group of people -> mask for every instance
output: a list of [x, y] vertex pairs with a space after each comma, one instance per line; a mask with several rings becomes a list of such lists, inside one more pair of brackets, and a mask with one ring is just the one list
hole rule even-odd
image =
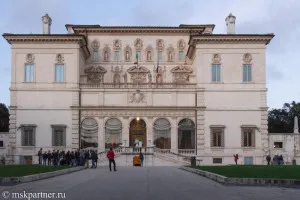
[[[97, 168], [97, 164], [98, 156], [97, 151], [89, 150], [84, 150], [70, 151], [64, 152], [66, 151], [53, 150], [51, 153], [50, 149], [48, 152], [46, 151], [43, 152], [43, 149], [41, 148], [38, 153], [38, 161], [40, 165], [67, 166], [82, 166], [86, 165], [89, 169], [89, 160], [91, 160], [92, 164], [91, 168]], [[106, 156], [108, 158], [110, 171], [113, 171], [111, 166], [113, 163], [114, 171], [118, 171], [116, 169], [115, 154], [112, 147], [107, 153]], [[141, 151], [139, 155], [140, 161], [140, 165], [143, 166], [144, 156]]]
[[74, 151], [70, 151], [64, 152], [66, 151], [53, 150], [51, 153], [50, 149], [48, 152], [46, 151], [43, 152], [43, 149], [41, 148], [38, 153], [38, 162], [40, 165], [59, 166], [83, 166], [86, 164], [89, 168], [89, 160], [92, 160], [92, 168], [96, 168], [97, 166], [97, 162], [98, 158], [97, 153], [98, 152], [90, 150], [86, 150], [78, 151], [80, 150]]
[[[282, 155], [274, 155], [273, 159], [272, 160], [272, 164], [275, 165], [282, 165], [284, 164], [284, 160]], [[266, 158], [266, 159], [268, 163], [269, 166], [271, 161], [271, 157], [269, 154]]]

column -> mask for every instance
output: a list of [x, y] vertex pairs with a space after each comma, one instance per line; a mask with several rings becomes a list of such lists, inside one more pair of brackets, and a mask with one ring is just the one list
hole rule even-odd
[[97, 120], [98, 124], [98, 152], [101, 152], [105, 150], [105, 130], [104, 117], [96, 117], [95, 119]]
[[171, 120], [171, 151], [175, 153], [179, 152], [178, 151], [178, 132], [177, 117], [172, 117]]
[[147, 120], [147, 147], [153, 146], [154, 141], [153, 126], [153, 117], [148, 117]]
[[205, 145], [205, 130], [204, 126], [205, 122], [205, 110], [204, 91], [197, 91], [197, 129], [196, 133], [198, 135], [196, 136], [197, 140], [197, 156], [202, 156], [204, 155]]
[[129, 119], [128, 117], [123, 117], [122, 122], [122, 142], [123, 146], [124, 146], [128, 147], [129, 145], [129, 122], [130, 124]]

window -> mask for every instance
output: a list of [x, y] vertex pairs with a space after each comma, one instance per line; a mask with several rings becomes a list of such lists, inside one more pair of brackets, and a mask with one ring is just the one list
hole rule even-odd
[[274, 142], [274, 148], [283, 148], [283, 142]]
[[119, 51], [115, 51], [114, 58], [115, 61], [119, 61], [120, 59], [120, 52]]
[[222, 127], [211, 127], [211, 147], [224, 147], [224, 128]]
[[252, 80], [251, 65], [249, 64], [244, 64], [243, 67], [243, 82], [251, 82]]
[[66, 144], [66, 126], [64, 125], [51, 125], [52, 129], [52, 146], [65, 146]]
[[158, 60], [161, 61], [163, 60], [163, 52], [162, 51], [158, 51]]
[[3, 141], [0, 141], [0, 147], [4, 147], [4, 145]]
[[22, 125], [21, 142], [22, 146], [35, 146], [35, 127], [37, 126], [33, 125]]
[[98, 54], [99, 56], [98, 51], [94, 51], [93, 54], [93, 62], [97, 62], [99, 61], [98, 57], [99, 58], [98, 56]]
[[215, 64], [213, 65], [212, 66], [212, 82], [220, 82], [220, 64]]
[[64, 65], [56, 65], [55, 68], [55, 81], [58, 82], [64, 82]]
[[136, 51], [136, 59], [139, 61], [141, 61], [141, 52], [140, 51]]
[[255, 147], [255, 133], [254, 128], [242, 128], [242, 146], [245, 147]]
[[222, 158], [213, 158], [213, 164], [222, 164]]
[[184, 51], [179, 51], [179, 61], [184, 61], [184, 56], [185, 58], [184, 54]]
[[34, 80], [34, 65], [32, 64], [26, 64], [25, 67], [25, 82], [33, 82]]

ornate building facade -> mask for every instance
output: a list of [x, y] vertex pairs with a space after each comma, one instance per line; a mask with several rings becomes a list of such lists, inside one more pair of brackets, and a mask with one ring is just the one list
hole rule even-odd
[[58, 149], [95, 149], [102, 151], [110, 147], [153, 147], [184, 155], [194, 155], [202, 159], [205, 164], [221, 163], [223, 164], [232, 163], [233, 154], [239, 154], [244, 163], [262, 164], [269, 151], [267, 124], [266, 46], [274, 36], [273, 34], [235, 34], [235, 17], [231, 14], [226, 18], [227, 34], [213, 34], [214, 25], [181, 25], [173, 27], [113, 26], [87, 25], [66, 25], [67, 34], [50, 34], [52, 19], [47, 15], [43, 16], [43, 34], [3, 34], [4, 38], [11, 44], [12, 62], [10, 121], [10, 135], [9, 139], [11, 158], [16, 164], [25, 157], [35, 155], [40, 148], [47, 150]]

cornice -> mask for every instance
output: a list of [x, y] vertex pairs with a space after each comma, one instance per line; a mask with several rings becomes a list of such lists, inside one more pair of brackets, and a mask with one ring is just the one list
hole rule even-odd
[[137, 34], [144, 33], [152, 34], [155, 33], [159, 34], [166, 33], [173, 33], [196, 34], [200, 34], [206, 30], [206, 29], [212, 31], [214, 29], [215, 25], [211, 24], [205, 25], [187, 25], [183, 24], [178, 26], [111, 26], [89, 25], [72, 25], [68, 24], [67, 23], [66, 28], [72, 28], [73, 30], [76, 34], [97, 33], [139, 33]]
[[214, 43], [227, 43], [225, 44], [232, 43], [244, 44], [255, 43], [262, 43], [266, 45], [270, 42], [275, 35], [273, 34], [214, 34], [210, 35], [195, 35], [191, 36], [191, 38], [188, 44], [193, 46], [197, 44]]
[[43, 34], [16, 34], [4, 33], [2, 36], [6, 39], [9, 44], [16, 44], [20, 43], [33, 44], [51, 44], [55, 43], [68, 44], [72, 43], [79, 44], [81, 50], [86, 60], [90, 55], [90, 53], [87, 47], [87, 41], [85, 36], [84, 35], [66, 34], [51, 34], [47, 35]]

